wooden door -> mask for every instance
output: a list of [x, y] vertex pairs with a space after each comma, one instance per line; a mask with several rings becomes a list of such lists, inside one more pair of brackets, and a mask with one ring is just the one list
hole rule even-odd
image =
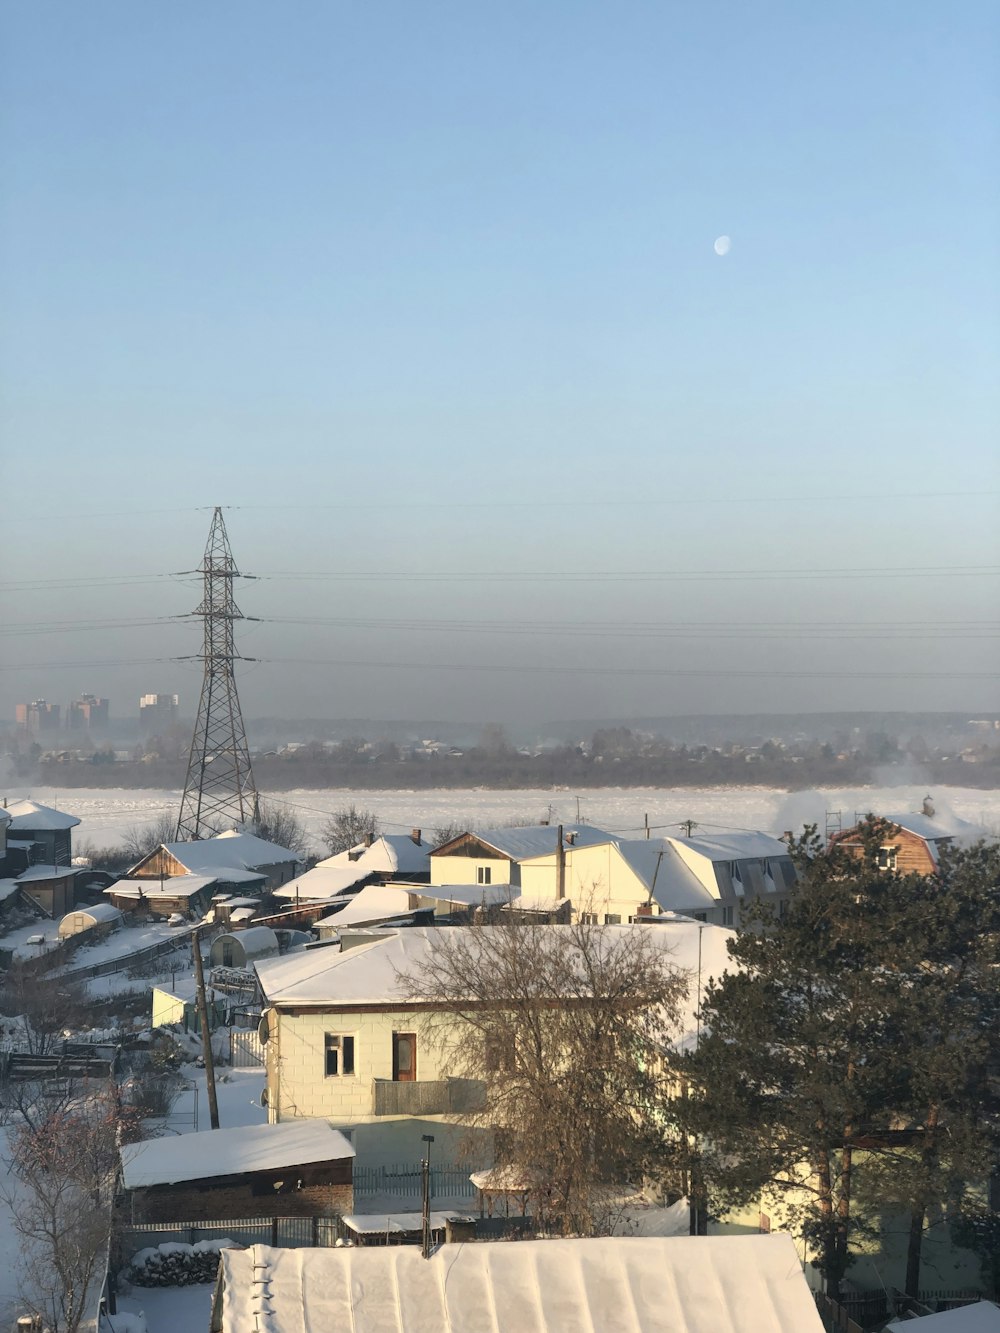
[[392, 1076], [394, 1081], [416, 1081], [416, 1035], [412, 1033], [393, 1033], [393, 1072]]

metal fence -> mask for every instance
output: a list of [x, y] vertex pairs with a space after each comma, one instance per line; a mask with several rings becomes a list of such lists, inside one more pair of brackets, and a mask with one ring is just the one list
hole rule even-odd
[[168, 1223], [133, 1224], [122, 1228], [120, 1248], [126, 1263], [142, 1248], [154, 1248], [160, 1244], [181, 1242], [193, 1245], [199, 1241], [229, 1239], [243, 1246], [262, 1244], [285, 1248], [334, 1247], [339, 1234], [340, 1218], [335, 1216], [296, 1216]]
[[880, 1327], [888, 1317], [908, 1310], [917, 1315], [940, 1312], [977, 1302], [984, 1298], [981, 1293], [969, 1289], [955, 1290], [921, 1290], [916, 1301], [897, 1290], [891, 1288], [887, 1291], [865, 1292], [850, 1292], [842, 1294], [839, 1303], [820, 1293], [814, 1293], [817, 1307], [827, 1333], [864, 1333], [865, 1328]]
[[[397, 1164], [371, 1167], [354, 1166], [353, 1185], [355, 1198], [377, 1195], [419, 1199], [422, 1193], [422, 1174], [419, 1166]], [[470, 1167], [432, 1166], [430, 1173], [430, 1198], [473, 1199], [477, 1192], [470, 1179]]]

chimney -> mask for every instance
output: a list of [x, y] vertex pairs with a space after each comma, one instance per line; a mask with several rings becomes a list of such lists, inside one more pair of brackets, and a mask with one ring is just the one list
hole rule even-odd
[[566, 845], [571, 846], [575, 845], [577, 834], [577, 830], [568, 830], [565, 834], [565, 841]]
[[364, 845], [367, 847], [371, 847], [375, 839], [375, 836], [373, 832], [369, 831], [364, 834]]
[[923, 799], [922, 808], [922, 815], [933, 818], [936, 813], [932, 798], [929, 794]]
[[419, 846], [421, 843], [421, 838], [422, 830], [418, 827], [411, 828], [410, 835], [412, 841]]

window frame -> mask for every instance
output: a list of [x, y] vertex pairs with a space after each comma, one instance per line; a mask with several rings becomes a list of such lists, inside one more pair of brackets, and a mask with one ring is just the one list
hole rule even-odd
[[[326, 1032], [324, 1036], [324, 1078], [352, 1078], [356, 1076], [356, 1033]], [[331, 1055], [336, 1055], [337, 1069], [330, 1070]]]

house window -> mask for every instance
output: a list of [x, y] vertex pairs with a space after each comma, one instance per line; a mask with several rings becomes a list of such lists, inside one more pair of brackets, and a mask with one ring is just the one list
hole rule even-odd
[[491, 883], [491, 867], [487, 866], [479, 866], [477, 869], [477, 883], [482, 885]]
[[327, 1077], [354, 1075], [354, 1048], [355, 1040], [353, 1035], [334, 1034], [326, 1033], [325, 1038], [325, 1073]]
[[731, 906], [724, 906], [722, 909], [722, 925], [730, 927], [734, 925], [734, 908]]
[[896, 871], [897, 867], [897, 848], [892, 846], [885, 846], [880, 848], [877, 854], [877, 864], [879, 869], [892, 871]]
[[606, 914], [604, 917], [604, 925], [617, 925], [621, 924], [621, 914]]
[[580, 923], [586, 925], [597, 925], [597, 914], [593, 912], [582, 912], [580, 915]]
[[693, 914], [695, 920], [703, 922], [707, 922], [707, 913], [703, 912]]

